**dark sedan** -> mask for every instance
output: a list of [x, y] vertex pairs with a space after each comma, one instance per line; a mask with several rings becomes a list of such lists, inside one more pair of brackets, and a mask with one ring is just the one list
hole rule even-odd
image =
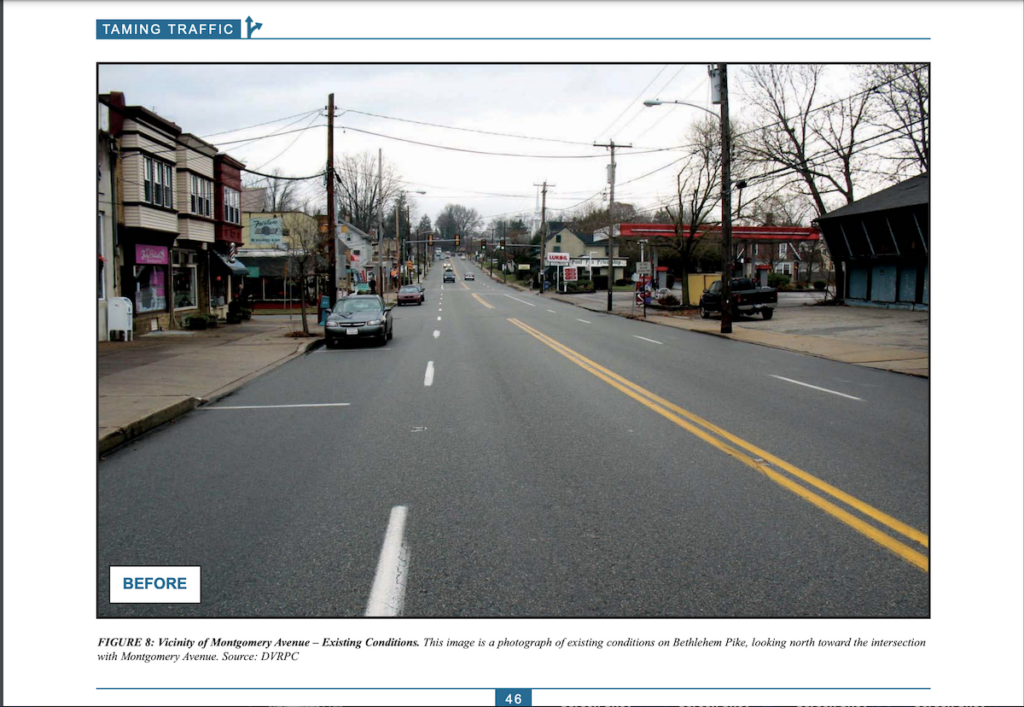
[[393, 319], [390, 313], [392, 308], [386, 305], [381, 297], [374, 295], [353, 295], [339, 301], [328, 318], [325, 328], [325, 340], [328, 348], [335, 348], [344, 341], [369, 338], [383, 346], [393, 335]]

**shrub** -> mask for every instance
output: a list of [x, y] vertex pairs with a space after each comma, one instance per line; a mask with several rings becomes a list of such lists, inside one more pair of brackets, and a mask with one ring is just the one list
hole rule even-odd
[[614, 284], [617, 286], [628, 286], [633, 284], [632, 279], [627, 278], [616, 279]]
[[822, 291], [826, 288], [826, 282], [823, 280], [816, 280], [812, 283], [815, 290]]
[[792, 280], [789, 276], [779, 273], [768, 273], [768, 286], [775, 288], [782, 288], [788, 286]]
[[608, 277], [603, 275], [601, 276], [594, 276], [592, 280], [594, 287], [598, 290], [608, 290]]
[[657, 301], [660, 305], [665, 306], [675, 306], [680, 304], [680, 299], [673, 294], [669, 293], [659, 297]]

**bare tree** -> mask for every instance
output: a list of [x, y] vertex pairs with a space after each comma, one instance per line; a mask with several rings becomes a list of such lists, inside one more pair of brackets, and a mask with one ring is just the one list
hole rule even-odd
[[876, 93], [880, 107], [875, 123], [879, 128], [896, 129], [901, 139], [896, 142], [895, 154], [891, 157], [895, 162], [895, 180], [929, 171], [930, 161], [930, 75], [928, 64], [874, 64], [864, 68], [862, 79]]
[[665, 208], [674, 227], [675, 235], [670, 241], [670, 247], [678, 254], [682, 269], [682, 302], [689, 302], [688, 281], [687, 275], [691, 272], [702, 234], [708, 226], [719, 223], [720, 219], [713, 218], [721, 202], [722, 175], [721, 146], [721, 130], [717, 121], [710, 117], [693, 124], [690, 130], [687, 155], [676, 177], [675, 204]]
[[287, 241], [288, 254], [292, 272], [291, 277], [299, 282], [301, 307], [302, 326], [304, 335], [309, 336], [309, 328], [307, 318], [307, 291], [311, 281], [315, 282], [317, 270], [326, 265], [322, 255], [327, 240], [331, 237], [326, 231], [322, 233], [316, 216], [299, 217], [291, 221]]
[[455, 235], [459, 235], [465, 244], [467, 238], [476, 233], [482, 222], [482, 217], [475, 209], [457, 204], [447, 204], [435, 220], [435, 226], [443, 239], [453, 239]]
[[297, 191], [298, 181], [281, 178], [281, 168], [274, 168], [271, 173], [274, 177], [266, 178], [265, 211], [270, 212], [298, 211], [299, 205]]
[[817, 107], [825, 70], [821, 65], [771, 65], [753, 65], [746, 70], [747, 96], [754, 107], [760, 127], [747, 132], [742, 150], [751, 162], [761, 164], [771, 173], [795, 177], [787, 186], [801, 189], [812, 201], [819, 216], [827, 212], [826, 197], [838, 193], [847, 204], [855, 200], [855, 180], [868, 156], [862, 154], [865, 128], [870, 128], [874, 93], [867, 91]]
[[384, 160], [380, 176], [378, 176], [378, 157], [370, 152], [363, 152], [356, 155], [345, 155], [335, 161], [337, 213], [358, 228], [368, 233], [377, 228], [384, 211], [385, 204], [393, 200], [401, 190], [400, 178], [394, 163]]

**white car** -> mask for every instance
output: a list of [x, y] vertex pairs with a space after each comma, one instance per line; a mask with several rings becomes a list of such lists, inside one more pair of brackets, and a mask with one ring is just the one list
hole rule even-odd
[[471, 272], [466, 272], [464, 276], [464, 280], [476, 281], [475, 280], [475, 275]]

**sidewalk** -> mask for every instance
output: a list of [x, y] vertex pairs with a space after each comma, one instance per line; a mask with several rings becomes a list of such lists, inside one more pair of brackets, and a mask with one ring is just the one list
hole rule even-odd
[[[815, 356], [832, 360], [929, 378], [929, 312], [842, 306], [803, 306], [794, 302], [778, 307], [772, 320], [764, 321], [760, 317], [742, 318], [733, 322], [733, 334], [720, 334], [720, 319], [702, 320], [696, 311], [669, 312], [648, 308], [647, 322]], [[574, 295], [554, 294], [548, 295], [553, 299], [596, 312], [607, 313], [607, 291], [592, 294]], [[613, 297], [613, 314], [642, 319], [642, 308], [634, 310], [632, 292], [614, 292]], [[528, 288], [514, 286], [528, 293]]]
[[288, 333], [301, 330], [301, 317], [267, 315], [236, 325], [222, 325], [206, 331], [168, 331], [139, 335], [133, 342], [99, 342], [98, 347], [98, 434], [100, 455], [206, 402], [223, 396], [256, 377], [302, 354], [322, 340], [323, 328], [316, 325], [316, 314], [309, 314], [310, 333], [316, 338], [290, 338]]

